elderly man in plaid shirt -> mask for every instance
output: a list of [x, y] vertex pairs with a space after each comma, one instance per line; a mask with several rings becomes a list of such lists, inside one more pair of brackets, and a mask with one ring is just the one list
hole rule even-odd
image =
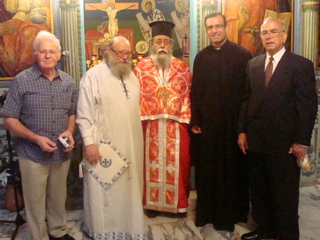
[[[5, 126], [13, 133], [17, 135], [19, 140], [16, 146], [22, 177], [22, 183], [28, 227], [33, 240], [51, 240], [58, 239], [62, 240], [75, 239], [67, 234], [65, 205], [66, 197], [66, 183], [70, 162], [70, 152], [74, 146], [73, 132], [75, 124], [76, 106], [76, 86], [71, 76], [55, 67], [61, 56], [61, 49], [59, 41], [55, 36], [45, 31], [40, 31], [35, 39], [33, 46], [36, 63], [30, 68], [17, 75], [13, 80], [10, 87], [6, 102], [1, 112], [4, 116]], [[59, 141], [59, 137], [68, 138], [69, 147], [65, 148]]]

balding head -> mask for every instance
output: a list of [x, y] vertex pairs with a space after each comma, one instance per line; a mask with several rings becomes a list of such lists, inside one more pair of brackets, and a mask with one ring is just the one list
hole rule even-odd
[[129, 40], [122, 36], [115, 36], [115, 37], [111, 39], [108, 46], [110, 47], [108, 48], [117, 48], [117, 46], [123, 46], [124, 48], [125, 44], [130, 50], [131, 48], [131, 46]]
[[116, 36], [110, 41], [106, 56], [105, 55], [105, 60], [109, 67], [111, 72], [117, 77], [122, 78], [123, 78], [130, 74], [131, 70], [131, 59], [132, 55], [130, 43], [127, 39], [121, 36]]

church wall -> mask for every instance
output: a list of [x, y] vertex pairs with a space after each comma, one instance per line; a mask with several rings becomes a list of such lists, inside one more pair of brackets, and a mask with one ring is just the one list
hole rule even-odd
[[[63, 0], [59, 1], [47, 0], [51, 2], [50, 14], [54, 32], [62, 41], [63, 51], [69, 51], [71, 55], [64, 58], [59, 65], [60, 68], [66, 71], [74, 77], [79, 85], [81, 76], [86, 70], [88, 66], [95, 63], [93, 57], [99, 58], [99, 54], [92, 54], [92, 49], [96, 47], [99, 50], [93, 53], [98, 53], [108, 42], [108, 32], [107, 25], [108, 15], [104, 8], [107, 1], [103, 0]], [[192, 70], [192, 63], [195, 56], [198, 51], [209, 44], [204, 33], [203, 24], [204, 17], [207, 13], [215, 11], [221, 11], [225, 13], [233, 4], [237, 5], [238, 0], [217, 0], [213, 1], [205, 0], [180, 0], [184, 6], [178, 4], [178, 0], [151, 0], [154, 9], [158, 9], [163, 15], [165, 20], [172, 21], [174, 19], [180, 28], [180, 33], [175, 32], [172, 37], [175, 41], [173, 55], [178, 57], [189, 63]], [[134, 56], [138, 61], [138, 57], [147, 56], [148, 37], [147, 30], [142, 28], [140, 25], [144, 25], [150, 17], [146, 9], [146, 0], [138, 1], [129, 0], [125, 1], [121, 0], [108, 0], [113, 3], [117, 11], [116, 18], [118, 21], [119, 30], [129, 38], [133, 46]], [[284, 1], [281, 2], [287, 2], [291, 8], [292, 15], [292, 19], [290, 27], [290, 42], [288, 46], [292, 51], [302, 55], [302, 45], [309, 39], [305, 34], [302, 40], [303, 32], [303, 25], [299, 23], [303, 20], [304, 14], [302, 5], [306, 2], [316, 2], [314, 1], [294, 0]], [[78, 164], [82, 157], [82, 144], [80, 134], [76, 132], [77, 144], [71, 168], [68, 187], [69, 195], [76, 199], [81, 199], [82, 193], [81, 188], [82, 182], [77, 176]], [[320, 173], [320, 146], [318, 120], [317, 120], [314, 131], [312, 142], [312, 151], [310, 155], [314, 165], [314, 171], [310, 176], [302, 175], [302, 182], [307, 184], [313, 182], [316, 176], [317, 172]], [[315, 63], [318, 89], [320, 89], [320, 58], [318, 47], [320, 48], [319, 25], [319, 14], [317, 14], [318, 19], [317, 28], [313, 30], [317, 32], [316, 42], [318, 45], [314, 50], [317, 56]], [[0, 95], [9, 88], [11, 80], [0, 75]], [[70, 17], [65, 11], [72, 11], [72, 17], [67, 21], [77, 24], [64, 26], [61, 19]], [[75, 61], [69, 61], [76, 55], [79, 67], [75, 69], [71, 68]], [[4, 138], [5, 132], [0, 117], [0, 138]], [[68, 35], [69, 28], [74, 28], [74, 34]], [[280, 2], [275, 0], [260, 0], [264, 2]], [[76, 52], [70, 52], [73, 45], [78, 45], [74, 50]], [[92, 5], [103, 10], [98, 10], [88, 5]], [[131, 5], [135, 5], [127, 9], [120, 10]], [[92, 30], [90, 37], [85, 35]], [[242, 33], [236, 32], [237, 36]], [[257, 0], [251, 2], [261, 2]], [[253, 37], [257, 37], [254, 32]], [[188, 40], [183, 43], [182, 40]], [[89, 50], [87, 46], [91, 46]], [[91, 51], [91, 55], [87, 53]], [[76, 206], [69, 206], [73, 208]], [[253, 53], [258, 51], [254, 50]]]

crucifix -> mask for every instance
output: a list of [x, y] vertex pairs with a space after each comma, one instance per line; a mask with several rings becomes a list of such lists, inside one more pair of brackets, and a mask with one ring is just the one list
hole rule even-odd
[[[137, 2], [132, 2], [124, 3], [126, 2], [116, 3], [117, 0], [109, 0], [108, 3], [113, 3], [116, 9], [117, 8], [127, 8], [131, 5], [135, 5], [128, 9], [129, 10], [138, 10], [139, 8], [139, 3]], [[96, 10], [96, 8], [105, 8], [106, 4], [107, 3], [86, 3], [85, 6], [85, 10], [87, 11]]]
[[160, 69], [159, 73], [160, 77], [160, 82], [162, 86], [162, 90], [161, 95], [163, 99], [164, 103], [164, 107], [167, 107], [167, 98], [168, 98], [170, 94], [168, 93], [166, 85], [167, 83], [167, 75], [169, 71], [169, 70], [166, 71], [163, 67], [162, 72]]
[[168, 94], [167, 89], [165, 85], [163, 85], [162, 88], [161, 96], [162, 96], [164, 102], [165, 108], [167, 105], [167, 99], [169, 95], [169, 92]]

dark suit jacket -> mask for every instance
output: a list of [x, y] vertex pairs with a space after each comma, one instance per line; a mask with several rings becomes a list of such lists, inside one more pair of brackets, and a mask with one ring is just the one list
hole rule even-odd
[[310, 60], [295, 54], [286, 51], [277, 66], [267, 87], [265, 87], [265, 75], [264, 70], [266, 54], [256, 57], [249, 61], [247, 69], [247, 74], [246, 91], [241, 108], [239, 124], [239, 133], [246, 133], [247, 137], [249, 150], [259, 153], [271, 155], [277, 155], [289, 151], [290, 146], [294, 143], [309, 146], [313, 128], [317, 112], [317, 96], [313, 64]]

